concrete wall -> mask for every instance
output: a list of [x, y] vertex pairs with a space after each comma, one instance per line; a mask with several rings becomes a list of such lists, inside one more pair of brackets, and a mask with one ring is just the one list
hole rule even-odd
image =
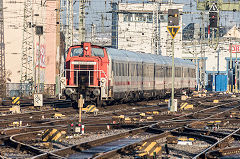
[[4, 21], [4, 33], [5, 47], [6, 69], [8, 81], [6, 82], [10, 82], [15, 83], [20, 81], [21, 71], [21, 54], [22, 50], [23, 28], [23, 20], [24, 0], [18, 0], [17, 3], [13, 1], [3, 1]]
[[55, 84], [56, 76], [56, 58], [57, 54], [56, 37], [56, 9], [55, 11], [57, 3], [56, 1], [47, 1], [46, 4], [48, 6], [46, 9], [46, 21], [45, 25], [46, 29], [45, 31], [46, 43], [46, 64], [45, 79], [46, 79], [45, 83], [50, 84]]

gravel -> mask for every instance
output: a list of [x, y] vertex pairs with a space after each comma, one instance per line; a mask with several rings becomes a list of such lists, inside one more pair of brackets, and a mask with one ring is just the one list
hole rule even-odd
[[15, 151], [17, 150], [9, 147], [1, 146], [0, 147], [0, 156], [1, 154], [4, 158], [8, 159], [9, 158], [13, 159], [11, 158], [24, 159], [28, 159], [33, 157], [33, 156], [24, 151], [25, 152], [18, 151], [20, 152]]

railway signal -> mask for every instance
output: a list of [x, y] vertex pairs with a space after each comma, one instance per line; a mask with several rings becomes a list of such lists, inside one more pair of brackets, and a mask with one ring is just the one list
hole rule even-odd
[[209, 10], [209, 20], [210, 28], [217, 28], [218, 24], [218, 11], [217, 7], [215, 3], [213, 3], [213, 4]]
[[168, 9], [168, 26], [178, 26], [179, 24], [179, 10], [177, 9]]
[[209, 20], [210, 28], [217, 28], [218, 24], [217, 26], [218, 20], [218, 13], [216, 12], [209, 12]]

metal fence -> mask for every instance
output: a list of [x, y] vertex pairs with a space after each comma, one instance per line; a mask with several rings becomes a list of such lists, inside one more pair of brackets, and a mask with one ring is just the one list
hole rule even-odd
[[[32, 96], [34, 92], [33, 89], [33, 85], [30, 83], [7, 83], [6, 86], [6, 97], [10, 97], [17, 96], [25, 97]], [[48, 97], [55, 97], [56, 95], [55, 93], [56, 89], [56, 85], [54, 84], [45, 84], [41, 83], [40, 86], [39, 93], [41, 93]], [[37, 90], [37, 87], [34, 88]]]

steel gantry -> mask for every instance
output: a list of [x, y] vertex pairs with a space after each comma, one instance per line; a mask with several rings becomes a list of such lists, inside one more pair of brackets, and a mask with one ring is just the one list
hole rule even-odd
[[229, 1], [223, 0], [197, 0], [197, 10], [209, 10], [212, 5], [212, 4], [217, 3], [218, 8], [220, 9], [218, 10], [225, 11], [240, 11], [240, 1], [236, 1], [228, 0]]
[[0, 97], [4, 97], [6, 92], [6, 86], [5, 69], [5, 52], [4, 35], [4, 24], [3, 7], [3, 1], [1, 0], [0, 3]]
[[67, 27], [66, 28], [65, 43], [65, 50], [66, 52], [68, 48], [73, 45], [73, 0], [68, 0], [66, 1], [67, 6], [66, 9], [67, 9], [66, 13], [67, 11], [66, 15], [67, 13], [66, 23]]
[[22, 55], [21, 59], [22, 63], [21, 70], [21, 83], [29, 83], [33, 84], [34, 78], [34, 38], [33, 17], [32, 0], [25, 0], [24, 5], [24, 13], [23, 32], [22, 51]]
[[86, 0], [79, 0], [79, 44], [82, 44], [80, 43], [85, 41], [85, 4]]

